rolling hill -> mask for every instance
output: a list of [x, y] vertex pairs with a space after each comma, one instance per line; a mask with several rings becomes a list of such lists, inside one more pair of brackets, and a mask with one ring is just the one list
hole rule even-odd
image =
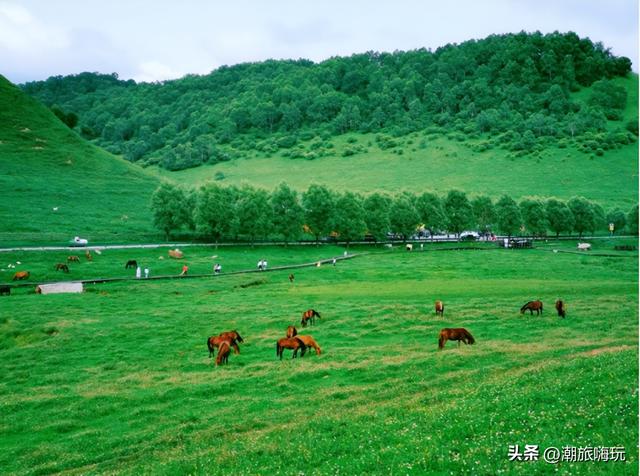
[[137, 241], [146, 233], [152, 232], [149, 204], [150, 196], [159, 181], [138, 167], [108, 153], [84, 140], [66, 126], [48, 109], [0, 76], [0, 241], [4, 244], [21, 244], [33, 242], [56, 244], [67, 243], [73, 236], [80, 235], [92, 241]]

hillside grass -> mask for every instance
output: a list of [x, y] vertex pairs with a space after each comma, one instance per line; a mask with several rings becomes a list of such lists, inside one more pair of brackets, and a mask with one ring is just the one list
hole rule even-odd
[[148, 174], [138, 167], [108, 153], [82, 139], [63, 124], [53, 113], [0, 76], [0, 242], [4, 245], [34, 243], [66, 244], [77, 234], [94, 242], [137, 241], [145, 234], [155, 233], [151, 224], [150, 196], [158, 184], [157, 178]]
[[[575, 246], [549, 242], [544, 248], [531, 250], [438, 251], [444, 247], [428, 246], [425, 252], [396, 251], [369, 254], [330, 266], [297, 270], [295, 283], [288, 283], [288, 271], [261, 273], [259, 284], [240, 288], [257, 275], [224, 276], [191, 280], [131, 282], [90, 286], [84, 294], [39, 296], [28, 289], [17, 289], [12, 296], [0, 298], [0, 372], [0, 399], [5, 417], [1, 420], [0, 465], [6, 474], [93, 473], [148, 474], [534, 474], [638, 474], [638, 320], [638, 259], [633, 253], [618, 258], [550, 252]], [[625, 446], [626, 463], [580, 463], [508, 462], [508, 447], [515, 444], [549, 446]], [[336, 255], [338, 248], [307, 248], [217, 249], [207, 248], [188, 250], [195, 270], [217, 254], [227, 268], [254, 268], [256, 257], [275, 263]], [[324, 352], [292, 361], [288, 350], [282, 363], [275, 358], [275, 341], [311, 307], [323, 315], [316, 325], [301, 332], [313, 335]], [[209, 335], [236, 328], [245, 339], [240, 355], [231, 355], [227, 367], [215, 368], [204, 345]], [[468, 328], [477, 340], [476, 345], [436, 349], [439, 329], [459, 326]], [[99, 274], [121, 275], [127, 254], [113, 251], [76, 266], [91, 275], [91, 266], [104, 268]], [[519, 306], [534, 298], [545, 302], [544, 316], [520, 315]], [[36, 252], [29, 257], [31, 266], [48, 266], [60, 256]], [[567, 319], [556, 317], [552, 303], [560, 297], [568, 303]], [[445, 301], [445, 318], [434, 317], [434, 299]], [[604, 240], [593, 251], [610, 252], [616, 242]], [[139, 259], [159, 259], [154, 250], [140, 250]], [[8, 260], [27, 259], [24, 255], [2, 255]]]

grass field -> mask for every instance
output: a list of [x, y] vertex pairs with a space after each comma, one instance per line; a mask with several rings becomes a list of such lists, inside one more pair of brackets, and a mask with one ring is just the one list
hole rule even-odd
[[[551, 253], [554, 248], [574, 249], [575, 244], [549, 243], [533, 250], [443, 251], [444, 246], [427, 246], [427, 252], [373, 252], [330, 266], [295, 270], [296, 283], [290, 284], [287, 271], [175, 281], [128, 282], [90, 286], [84, 294], [39, 296], [24, 288], [0, 299], [0, 399], [4, 417], [1, 421], [0, 466], [6, 474], [94, 473], [147, 474], [638, 474], [638, 437], [638, 258], [621, 252], [612, 258], [614, 241], [595, 242], [592, 254]], [[191, 270], [209, 271], [215, 255], [225, 271], [254, 268], [256, 260], [266, 257], [271, 265], [308, 261], [341, 254], [341, 248], [200, 248], [187, 251]], [[508, 462], [508, 447], [515, 444], [548, 446], [625, 446], [627, 462], [583, 463]], [[109, 251], [72, 267], [72, 277], [123, 276], [126, 258], [151, 263], [151, 270], [171, 272], [176, 263], [160, 259], [158, 250]], [[323, 355], [276, 361], [274, 343], [310, 306], [323, 314], [317, 325], [307, 330], [323, 348]], [[214, 368], [204, 345], [208, 335], [235, 328], [245, 337], [240, 354], [231, 356], [227, 367]], [[478, 343], [437, 351], [437, 334], [442, 327], [467, 327]], [[37, 253], [1, 254], [6, 262], [24, 261], [36, 274], [45, 273], [64, 255]], [[546, 304], [543, 317], [520, 315], [519, 308], [525, 301], [539, 298]], [[559, 296], [568, 303], [568, 318], [559, 320], [552, 307]], [[446, 303], [445, 318], [435, 318], [432, 307], [436, 298]]]

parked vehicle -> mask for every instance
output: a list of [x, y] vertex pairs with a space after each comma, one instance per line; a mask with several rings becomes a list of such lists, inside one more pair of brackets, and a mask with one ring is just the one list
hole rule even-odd
[[88, 240], [75, 236], [72, 241], [71, 239], [70, 246], [77, 247], [84, 247], [88, 245]]

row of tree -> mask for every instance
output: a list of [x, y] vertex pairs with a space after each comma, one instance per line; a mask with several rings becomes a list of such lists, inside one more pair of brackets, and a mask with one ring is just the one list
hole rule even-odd
[[[205, 76], [190, 75], [177, 80], [151, 84], [119, 80], [116, 75], [85, 73], [24, 84], [23, 90], [66, 115], [77, 114], [80, 133], [110, 151], [144, 163], [156, 163], [169, 169], [184, 168], [225, 159], [216, 148], [242, 150], [241, 143], [248, 137], [257, 140], [272, 136], [294, 138], [310, 132], [336, 135], [350, 131], [373, 132], [384, 130], [398, 136], [428, 128], [444, 132], [480, 133], [491, 137], [504, 136], [500, 146], [515, 150], [528, 150], [546, 138], [578, 138], [587, 133], [605, 132], [608, 120], [620, 120], [627, 100], [626, 89], [612, 79], [626, 75], [632, 70], [629, 58], [613, 56], [603, 45], [571, 33], [523, 33], [500, 35], [445, 46], [434, 51], [424, 49], [388, 53], [370, 52], [344, 57], [335, 57], [317, 64], [307, 60], [268, 61], [221, 67]], [[570, 93], [593, 85], [591, 94], [579, 100]]]
[[171, 234], [181, 230], [199, 233], [218, 242], [224, 240], [245, 240], [252, 243], [257, 239], [265, 240], [274, 239], [290, 242], [299, 239], [304, 235], [313, 236], [316, 241], [329, 237], [348, 243], [369, 236], [376, 240], [385, 240], [391, 235], [406, 240], [419, 233], [452, 233], [458, 236], [465, 230], [475, 230], [485, 233], [495, 232], [510, 236], [518, 234], [545, 236], [550, 231], [557, 235], [574, 232], [580, 234], [607, 229], [609, 223], [613, 223], [617, 233], [626, 228], [633, 233], [638, 233], [638, 205], [627, 213], [618, 208], [605, 212], [600, 205], [581, 197], [575, 197], [567, 201], [556, 199], [525, 198], [518, 203], [506, 194], [494, 202], [490, 197], [481, 195], [470, 199], [463, 191], [452, 190], [442, 197], [428, 192], [418, 195], [407, 192], [391, 195], [375, 193], [365, 196], [349, 192], [337, 193], [321, 185], [312, 185], [302, 194], [283, 183], [271, 192], [245, 185], [240, 188], [208, 184], [197, 190], [186, 190], [169, 183], [163, 183], [152, 195], [153, 224], [169, 238]]

